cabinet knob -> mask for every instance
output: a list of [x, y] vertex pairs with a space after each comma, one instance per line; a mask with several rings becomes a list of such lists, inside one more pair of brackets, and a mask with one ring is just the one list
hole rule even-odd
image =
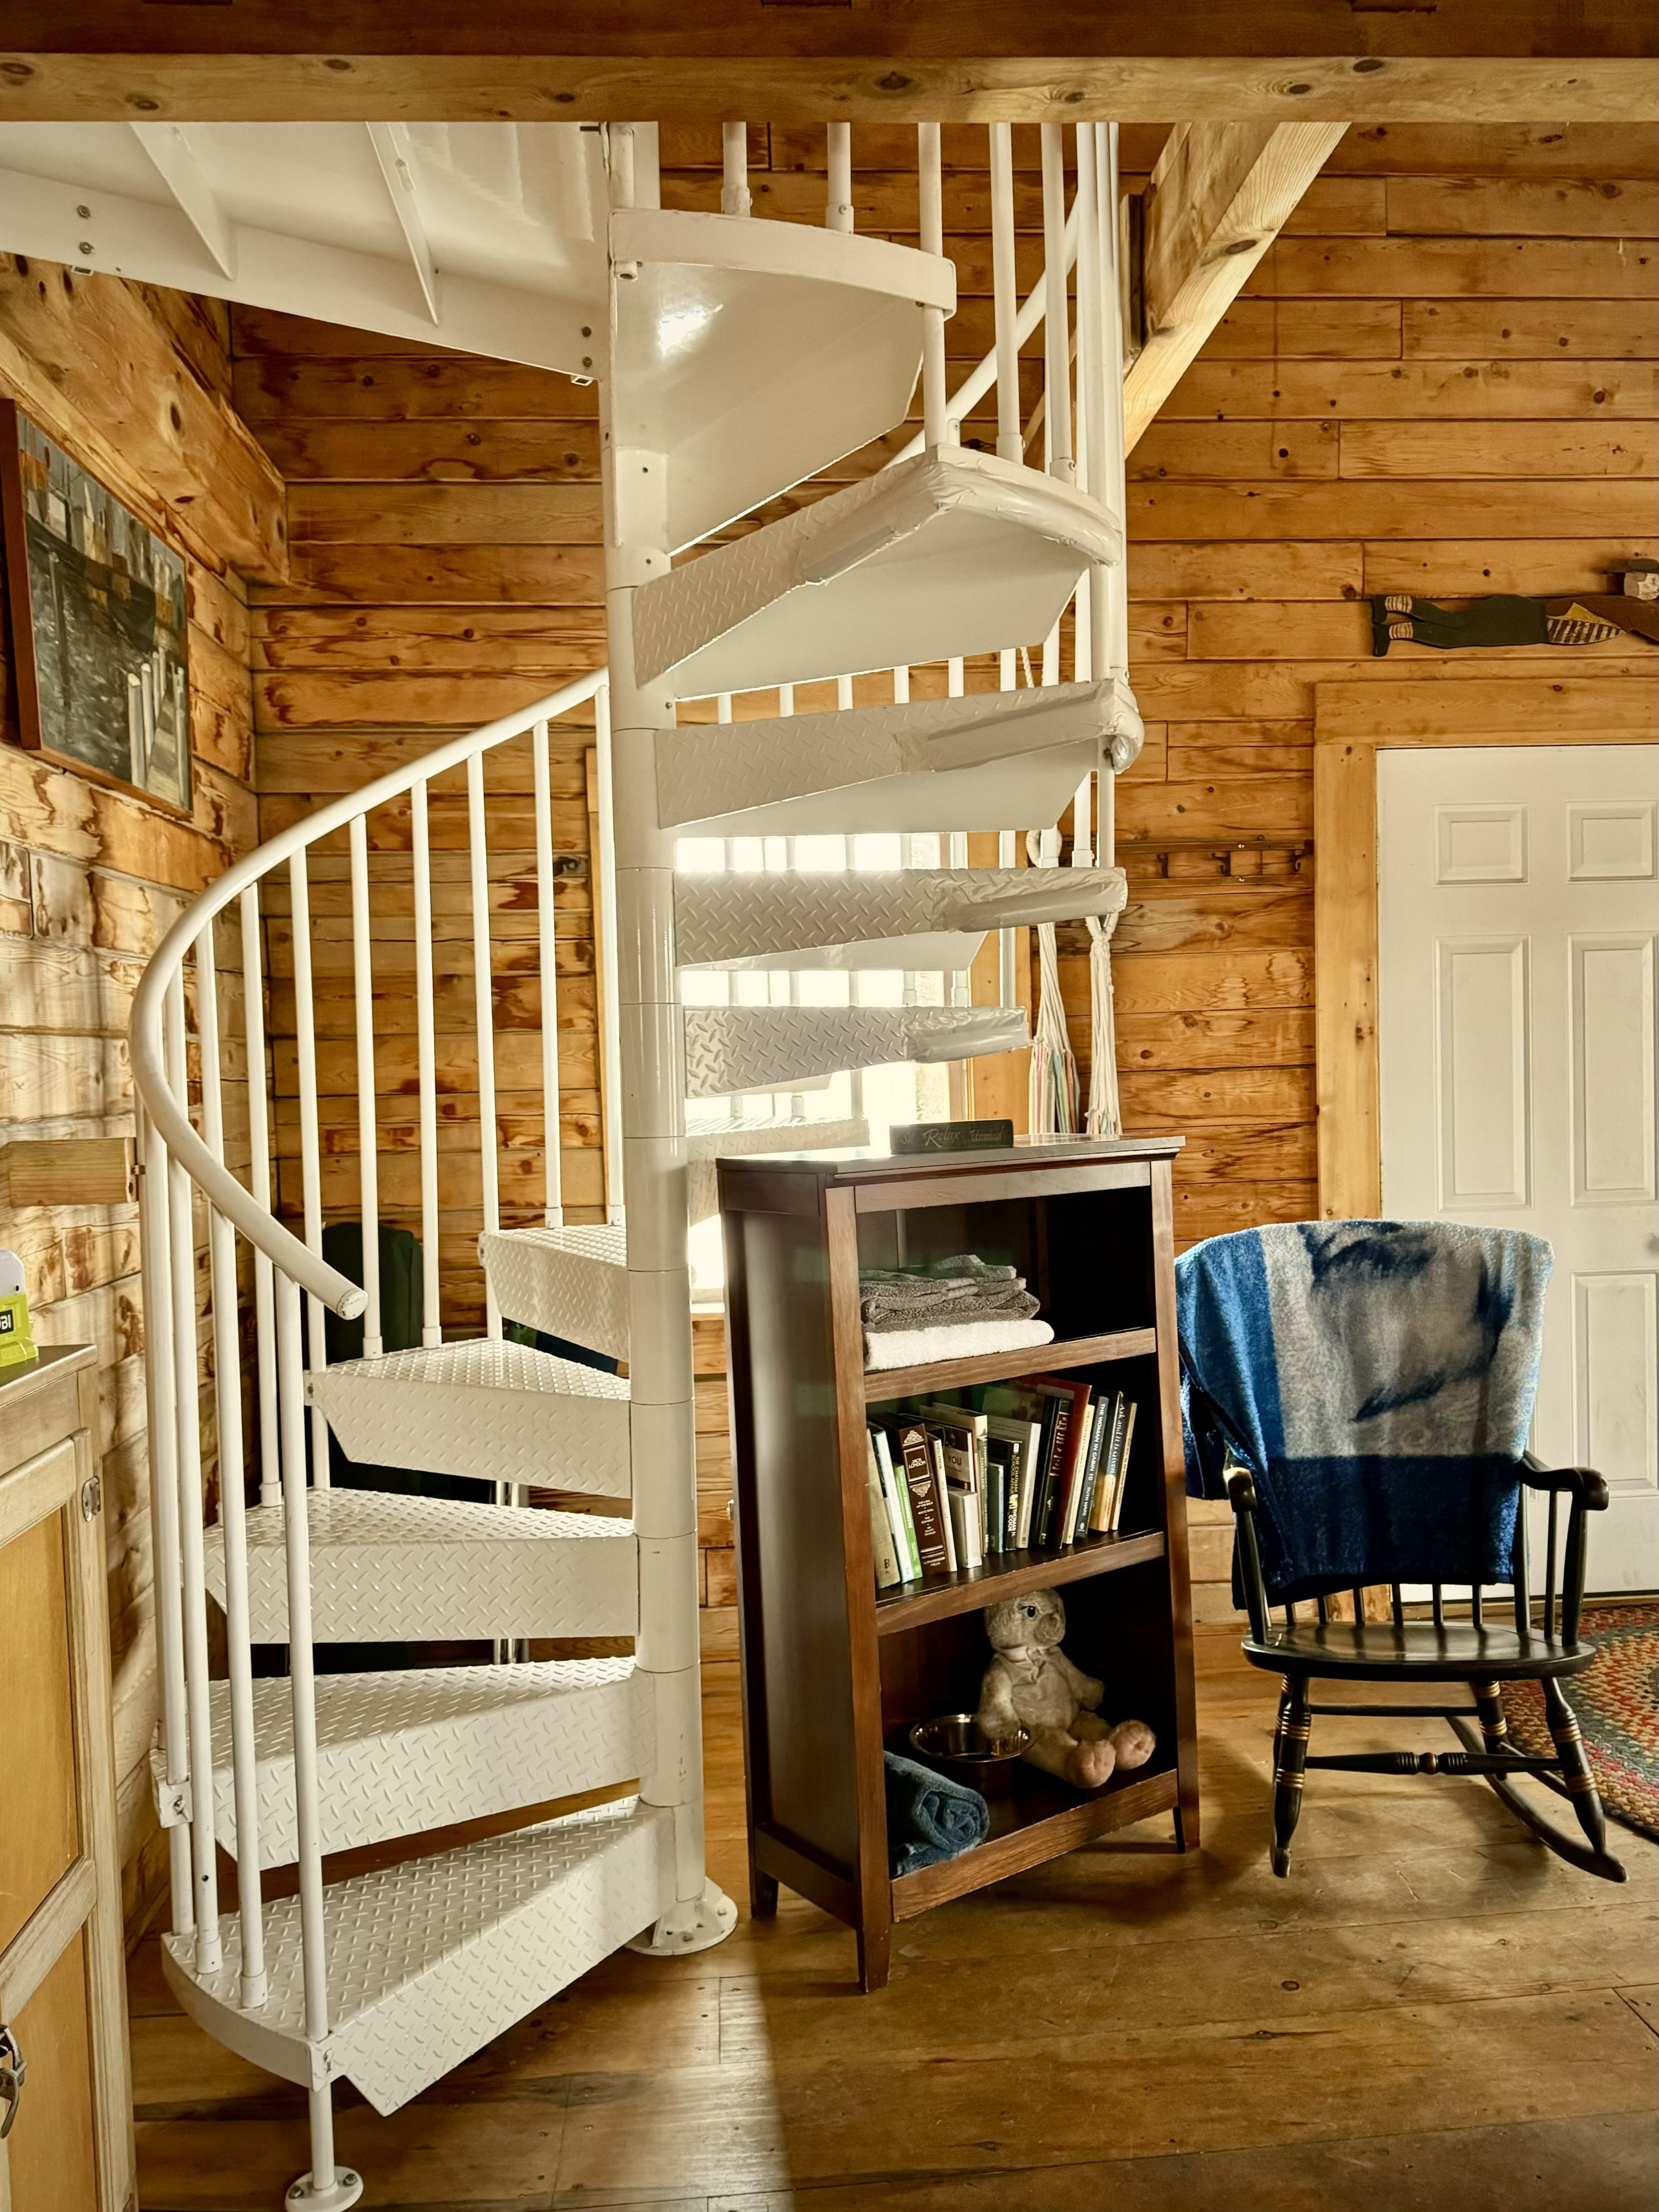
[[12, 2029], [0, 2023], [0, 2142], [9, 2136], [19, 2110], [27, 2069], [27, 2063]]

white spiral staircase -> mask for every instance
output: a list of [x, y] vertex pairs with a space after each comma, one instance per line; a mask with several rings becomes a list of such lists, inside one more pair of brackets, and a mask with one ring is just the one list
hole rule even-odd
[[[1069, 219], [1059, 128], [1045, 131], [1048, 272], [1023, 307], [1015, 295], [1008, 130], [991, 130], [998, 349], [957, 406], [998, 391], [998, 453], [962, 447], [945, 395], [944, 335], [956, 274], [941, 251], [939, 131], [921, 131], [921, 251], [852, 235], [846, 128], [832, 126], [826, 228], [749, 219], [739, 126], [730, 126], [724, 215], [660, 209], [652, 130], [583, 134], [611, 207], [583, 312], [602, 395], [611, 668], [317, 812], [235, 867], [187, 913], [150, 963], [133, 1017], [142, 1125], [155, 1522], [165, 1702], [154, 1768], [173, 1868], [166, 1973], [187, 2012], [226, 2045], [311, 2092], [312, 2164], [289, 2202], [344, 2207], [362, 2183], [334, 2159], [329, 2084], [343, 2077], [389, 2112], [624, 1942], [665, 1955], [719, 1941], [736, 1916], [703, 1869], [688, 1220], [709, 1212], [715, 1154], [862, 1139], [861, 1120], [752, 1113], [744, 1101], [886, 1061], [958, 1061], [1029, 1042], [1011, 990], [1001, 1006], [681, 1005], [680, 971], [963, 970], [986, 933], [1088, 918], [1102, 946], [1124, 898], [1121, 873], [1108, 866], [676, 874], [677, 839], [976, 833], [1046, 833], [1098, 773], [1101, 850], [1109, 859], [1111, 773], [1138, 750], [1140, 726], [1124, 678], [1111, 134], [1078, 129]], [[465, 763], [482, 1133], [495, 1125], [485, 751], [528, 732], [534, 754], [548, 1192], [541, 1225], [502, 1227], [494, 1146], [480, 1143], [489, 1328], [477, 1341], [442, 1341], [428, 785]], [[558, 1035], [546, 722], [593, 699], [609, 805], [600, 866], [611, 968], [611, 1150], [628, 1203], [608, 1224], [565, 1225], [560, 1197]], [[381, 1348], [369, 813], [395, 801], [411, 817], [423, 1279], [422, 1344]], [[349, 854], [365, 1285], [325, 1264], [307, 855], [343, 830]], [[292, 914], [303, 1219], [297, 1238], [273, 1214], [260, 935], [274, 885]], [[235, 1390], [218, 1395], [219, 1520], [204, 1527], [192, 1212], [208, 1216], [215, 1368], [238, 1376], [237, 1237], [252, 1246], [259, 1502], [245, 1502], [248, 1452]], [[920, 372], [927, 422], [921, 450], [863, 481], [687, 560], [676, 556], [904, 420]], [[619, 1802], [326, 1882], [325, 1856], [626, 1784]], [[313, 1642], [493, 1640], [501, 1664], [315, 1674]], [[329, 1432], [356, 1462], [493, 1483], [496, 1504], [328, 1486]], [[1046, 467], [1026, 465], [1015, 349], [1047, 313]], [[249, 1180], [228, 1170], [222, 1081], [234, 1044], [252, 1070]], [[240, 917], [246, 1031], [221, 1030], [214, 953]], [[633, 1656], [528, 1662], [522, 1648], [538, 1639], [634, 1639]], [[506, 1339], [511, 1322], [626, 1364], [625, 1378]], [[324, 1362], [324, 1312], [365, 1317], [364, 1357]], [[520, 1510], [526, 1486], [607, 1500], [607, 1512]], [[1000, 651], [1004, 689], [963, 696], [960, 660]], [[794, 715], [790, 686], [841, 678], [837, 711]], [[1059, 618], [1077, 598], [1077, 680], [1059, 683]], [[781, 716], [732, 720], [729, 695], [776, 688]], [[909, 701], [909, 667], [946, 662], [949, 696]], [[854, 706], [850, 673], [890, 669], [890, 703]], [[210, 1679], [209, 1601], [226, 1614], [228, 1679]], [[260, 1900], [260, 1869], [298, 1863], [298, 1895]], [[287, 1645], [286, 1678], [254, 1679], [252, 1646]], [[239, 1909], [221, 1909], [218, 1848], [237, 1861]], [[677, 725], [677, 702], [714, 695], [719, 720]], [[188, 980], [201, 1060], [192, 1086], [185, 1032]]]

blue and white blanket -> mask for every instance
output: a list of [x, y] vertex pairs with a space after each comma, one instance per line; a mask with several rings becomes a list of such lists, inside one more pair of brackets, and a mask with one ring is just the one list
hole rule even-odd
[[[1184, 1367], [1224, 1416], [1256, 1479], [1263, 1576], [1275, 1600], [1311, 1596], [1358, 1583], [1509, 1581], [1518, 1480], [1533, 1409], [1552, 1251], [1543, 1240], [1517, 1232], [1441, 1223], [1364, 1221], [1276, 1224], [1207, 1240], [1176, 1261], [1177, 1308]], [[1222, 1438], [1187, 1431], [1188, 1491], [1219, 1498]]]

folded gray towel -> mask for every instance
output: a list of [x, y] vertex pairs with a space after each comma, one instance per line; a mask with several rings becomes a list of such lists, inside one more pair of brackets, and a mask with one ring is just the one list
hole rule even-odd
[[1037, 1314], [1039, 1303], [1012, 1267], [988, 1264], [969, 1253], [933, 1262], [925, 1271], [865, 1270], [861, 1275], [860, 1315], [867, 1333], [993, 1319], [1025, 1319]]

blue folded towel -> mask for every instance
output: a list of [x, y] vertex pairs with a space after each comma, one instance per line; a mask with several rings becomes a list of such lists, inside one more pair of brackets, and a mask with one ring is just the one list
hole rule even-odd
[[884, 1754], [888, 1843], [891, 1873], [896, 1877], [961, 1856], [986, 1839], [989, 1826], [989, 1808], [981, 1793], [908, 1759], [890, 1753]]
[[[1446, 1223], [1361, 1220], [1277, 1224], [1206, 1240], [1175, 1262], [1182, 1364], [1224, 1416], [1255, 1478], [1264, 1581], [1275, 1600], [1310, 1597], [1356, 1583], [1508, 1582], [1521, 1460], [1531, 1418], [1552, 1252], [1545, 1242], [1523, 1233]], [[1188, 1490], [1218, 1497], [1221, 1440], [1188, 1429]]]

